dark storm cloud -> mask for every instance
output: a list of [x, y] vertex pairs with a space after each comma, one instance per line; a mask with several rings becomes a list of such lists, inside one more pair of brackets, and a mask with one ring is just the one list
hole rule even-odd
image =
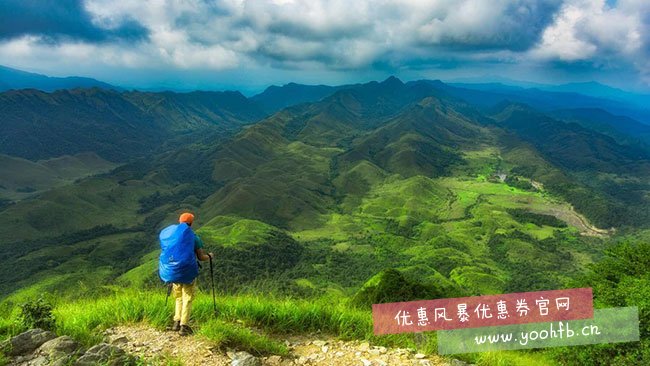
[[100, 28], [92, 23], [90, 15], [85, 9], [81, 0], [51, 1], [23, 0], [3, 0], [0, 4], [0, 39], [10, 39], [28, 35], [40, 36], [45, 42], [54, 43], [71, 39], [92, 42], [103, 42], [120, 39], [129, 40], [141, 40], [147, 37], [148, 31], [133, 19], [124, 19], [118, 28], [110, 29]]

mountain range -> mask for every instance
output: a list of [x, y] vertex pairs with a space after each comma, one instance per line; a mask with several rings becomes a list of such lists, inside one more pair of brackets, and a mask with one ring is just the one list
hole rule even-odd
[[27, 89], [31, 88], [49, 92], [64, 89], [100, 87], [98, 88], [119, 90], [119, 88], [104, 82], [99, 81], [95, 79], [75, 76], [69, 77], [52, 77], [36, 73], [32, 73], [0, 65], [0, 91], [5, 91], [15, 89]]
[[494, 293], [550, 288], [561, 286], [598, 257], [607, 236], [647, 229], [650, 185], [650, 155], [647, 126], [628, 115], [615, 115], [608, 101], [592, 107], [592, 96], [554, 102], [557, 92], [494, 92], [453, 86], [437, 81], [404, 82], [392, 76], [384, 81], [335, 87], [292, 84], [271, 88], [249, 99], [237, 92], [156, 93], [95, 88], [47, 92], [31, 89], [0, 92], [1, 211], [7, 219], [0, 222], [0, 297], [14, 302], [35, 291], [64, 291], [80, 282], [93, 292], [107, 285], [152, 286], [155, 282], [156, 233], [183, 209], [197, 212], [199, 233], [209, 247], [220, 253], [216, 263], [221, 287], [226, 290], [271, 286], [276, 290], [297, 294], [332, 292], [351, 295], [384, 268], [396, 268], [411, 281], [420, 281], [438, 296]]

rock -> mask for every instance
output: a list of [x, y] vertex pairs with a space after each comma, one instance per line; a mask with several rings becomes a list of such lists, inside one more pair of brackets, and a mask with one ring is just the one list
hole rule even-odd
[[344, 353], [340, 351], [337, 351], [335, 354], [336, 357], [340, 357], [344, 356]]
[[382, 346], [380, 347], [378, 347], [378, 349], [381, 354], [385, 354], [387, 352], [387, 348]]
[[328, 342], [320, 340], [316, 340], [312, 342], [312, 344], [318, 347], [322, 347], [326, 345]]
[[[39, 347], [34, 354], [37, 358], [30, 362], [31, 365], [67, 365], [72, 357], [80, 353], [81, 345], [68, 336], [62, 336], [46, 342]], [[39, 363], [41, 359], [45, 359], [43, 363]]]
[[24, 362], [30, 358], [22, 356], [18, 356], [14, 358], [14, 363], [19, 364]]
[[233, 359], [232, 357], [231, 366], [261, 366], [261, 362], [259, 358], [255, 357], [248, 353], [243, 351], [235, 353]]
[[269, 365], [280, 365], [282, 361], [282, 359], [280, 356], [274, 355], [273, 356], [269, 356], [266, 360]]
[[129, 340], [128, 339], [126, 336], [122, 336], [120, 337], [112, 338], [112, 340], [109, 336], [110, 342], [108, 343], [115, 345], [127, 344]]
[[421, 353], [416, 353], [414, 357], [417, 359], [422, 359], [426, 357], [426, 355]]
[[48, 357], [40, 355], [42, 356], [37, 356], [28, 361], [29, 362], [25, 365], [34, 366], [45, 366], [49, 364], [49, 362]]
[[62, 336], [57, 338], [50, 340], [46, 342], [39, 347], [38, 352], [49, 354], [59, 353], [72, 354], [76, 352], [81, 348], [80, 344], [70, 337], [68, 336]]
[[329, 347], [325, 345], [321, 347], [321, 351], [324, 353], [327, 353], [329, 349]]
[[118, 347], [104, 343], [101, 343], [91, 348], [75, 362], [74, 366], [90, 366], [100, 364], [110, 366], [133, 365], [135, 364], [135, 360], [124, 351]]
[[57, 337], [55, 334], [49, 331], [45, 331], [41, 329], [31, 329], [16, 336], [10, 339], [3, 348], [7, 347], [8, 351], [5, 353], [9, 356], [13, 356], [24, 355], [32, 352], [42, 345], [44, 343]]
[[364, 342], [359, 346], [358, 350], [362, 352], [367, 352], [369, 350], [369, 346], [370, 347], [368, 342]]
[[431, 366], [431, 362], [428, 360], [420, 360], [419, 364], [423, 366]]
[[372, 349], [368, 351], [369, 354], [375, 356], [376, 356], [380, 355], [380, 351], [377, 349]]
[[372, 361], [374, 362], [379, 366], [387, 366], [388, 364], [383, 360], [379, 359], [376, 359]]
[[371, 366], [372, 364], [372, 362], [364, 358], [361, 358], [361, 363], [362, 361], [363, 366]]
[[467, 366], [469, 365], [465, 362], [457, 359], [453, 359], [443, 365], [448, 366]]

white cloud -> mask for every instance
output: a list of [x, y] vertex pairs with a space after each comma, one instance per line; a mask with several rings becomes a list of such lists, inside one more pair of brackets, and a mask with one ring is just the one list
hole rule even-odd
[[443, 67], [473, 63], [534, 63], [538, 62], [593, 63], [596, 68], [615, 67], [621, 63], [633, 65], [642, 73], [650, 75], [648, 32], [650, 0], [619, 0], [613, 9], [602, 0], [362, 0], [355, 1], [333, 0], [224, 0], [218, 1], [196, 0], [86, 0], [84, 4], [94, 26], [111, 30], [135, 21], [148, 32], [148, 38], [130, 43], [119, 39], [108, 42], [63, 39], [56, 42], [46, 42], [46, 37], [29, 35], [0, 42], [0, 57], [12, 59], [13, 66], [28, 65], [77, 65], [155, 69], [217, 71], [261, 68], [312, 70], [369, 70], [378, 67], [396, 70], [416, 69], [431, 65]]
[[0, 59], [7, 60], [7, 64], [16, 67], [25, 67], [31, 69], [56, 69], [61, 67], [73, 69], [81, 67], [91, 68], [98, 65], [116, 65], [134, 68], [150, 66], [151, 58], [142, 49], [134, 50], [123, 45], [115, 44], [95, 44], [78, 41], [55, 44], [47, 43], [39, 36], [24, 36], [0, 44]]
[[[442, 53], [456, 52], [463, 48], [522, 49], [535, 42], [540, 29], [551, 17], [550, 13], [559, 0], [460, 0], [415, 1], [411, 0], [348, 1], [340, 0], [322, 1], [304, 0], [282, 1], [230, 0], [215, 2], [197, 1], [128, 1], [88, 0], [85, 7], [92, 15], [94, 24], [110, 27], [115, 27], [134, 17], [150, 32], [150, 41], [166, 63], [181, 67], [202, 67], [227, 68], [255, 60], [262, 63], [315, 64], [336, 69], [366, 67], [382, 59], [382, 55], [403, 53], [405, 63], [412, 57], [409, 53], [423, 57], [436, 57]], [[192, 51], [198, 52], [191, 63], [185, 55]], [[200, 62], [195, 58], [210, 56], [212, 61]]]
[[647, 60], [650, 55], [649, 41], [650, 2], [646, 0], [621, 0], [617, 2], [615, 7], [610, 7], [605, 0], [567, 0], [556, 17], [553, 24], [544, 31], [541, 42], [529, 53], [531, 57], [543, 60], [557, 60], [569, 62], [580, 61], [589, 62], [600, 68], [612, 68], [623, 67], [627, 64], [635, 65], [642, 74], [650, 74], [650, 64]]
[[533, 54], [542, 58], [552, 59], [557, 58], [561, 60], [570, 61], [582, 60], [590, 58], [596, 52], [597, 48], [594, 44], [580, 39], [576, 28], [579, 23], [583, 22], [588, 15], [580, 7], [571, 5], [564, 7], [558, 16], [554, 24], [546, 29], [543, 34], [541, 44], [537, 49], [533, 50]]

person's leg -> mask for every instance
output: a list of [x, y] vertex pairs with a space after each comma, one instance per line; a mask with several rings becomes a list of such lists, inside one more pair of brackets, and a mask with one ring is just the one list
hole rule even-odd
[[180, 319], [180, 323], [181, 327], [185, 326], [189, 326], [189, 322], [191, 314], [192, 308], [192, 303], [194, 298], [196, 287], [196, 279], [190, 284], [184, 284], [182, 287], [182, 310]]
[[180, 330], [180, 322], [182, 314], [183, 303], [182, 298], [182, 284], [172, 284], [172, 295], [175, 300], [175, 309], [173, 321], [174, 321], [173, 325], [172, 325], [169, 330], [176, 331]]

